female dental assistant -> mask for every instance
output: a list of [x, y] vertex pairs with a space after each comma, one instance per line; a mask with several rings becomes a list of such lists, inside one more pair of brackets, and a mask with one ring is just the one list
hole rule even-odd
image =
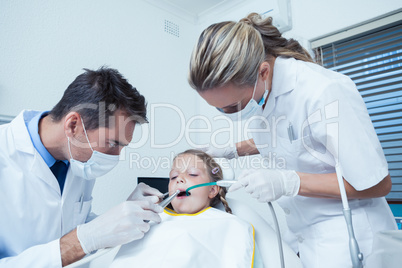
[[377, 231], [397, 228], [384, 196], [389, 193], [392, 184], [384, 155], [364, 103], [354, 84], [348, 77], [326, 69], [314, 63], [307, 51], [303, 49], [297, 41], [284, 39], [273, 25], [271, 18], [263, 19], [254, 13], [238, 22], [224, 22], [211, 25], [201, 35], [191, 57], [189, 76], [189, 83], [207, 102], [234, 120], [251, 120], [252, 139], [238, 143], [232, 148], [217, 149], [211, 146], [206, 151], [214, 156], [230, 158], [258, 153], [270, 160], [269, 168], [246, 170], [238, 178], [238, 182], [228, 190], [233, 191], [242, 187], [255, 198], [262, 202], [277, 200], [285, 213], [290, 232], [285, 239], [298, 252], [305, 267], [351, 267], [347, 230], [343, 215], [339, 188], [334, 167], [336, 162], [341, 166], [346, 190], [352, 212], [356, 238], [364, 256], [370, 254], [373, 237]]

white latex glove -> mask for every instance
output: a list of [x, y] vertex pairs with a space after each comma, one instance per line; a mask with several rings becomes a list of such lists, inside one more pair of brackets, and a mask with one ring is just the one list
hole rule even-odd
[[157, 203], [159, 201], [163, 194], [158, 190], [149, 186], [149, 185], [143, 183], [139, 183], [132, 193], [130, 195], [127, 200], [128, 201], [142, 200], [146, 200], [153, 203]]
[[214, 158], [222, 158], [231, 159], [240, 157], [238, 155], [236, 146], [221, 148], [216, 148], [211, 146], [207, 146], [209, 147], [200, 148], [200, 150], [208, 154]]
[[115, 207], [91, 221], [85, 224], [77, 226], [77, 236], [83, 250], [87, 254], [99, 249], [116, 246], [128, 243], [134, 240], [141, 239], [150, 227], [150, 222], [144, 222], [144, 220], [160, 223], [162, 218], [157, 214], [163, 212], [163, 208], [158, 205], [143, 199], [142, 201], [126, 201]]
[[272, 169], [266, 169], [262, 170], [244, 170], [239, 177], [237, 182], [228, 189], [228, 192], [232, 192], [244, 187], [246, 192], [251, 194], [251, 196], [261, 202], [270, 202], [276, 200], [282, 196], [295, 196], [298, 194], [300, 187], [300, 179], [296, 172], [292, 170]]

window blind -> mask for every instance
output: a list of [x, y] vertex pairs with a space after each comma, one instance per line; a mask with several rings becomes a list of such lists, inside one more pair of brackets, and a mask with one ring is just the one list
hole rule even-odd
[[390, 201], [402, 201], [402, 19], [391, 24], [384, 26], [341, 40], [320, 46], [314, 49], [317, 61], [325, 67], [332, 70], [337, 71], [348, 76], [354, 81], [366, 104], [369, 113], [385, 154], [393, 184], [391, 192], [386, 198]]

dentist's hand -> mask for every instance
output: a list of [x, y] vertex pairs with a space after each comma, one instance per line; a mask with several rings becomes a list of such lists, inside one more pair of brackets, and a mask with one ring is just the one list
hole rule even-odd
[[228, 190], [228, 192], [232, 192], [244, 187], [246, 192], [251, 194], [251, 196], [261, 202], [270, 202], [276, 200], [282, 196], [295, 196], [298, 194], [300, 187], [300, 178], [296, 172], [292, 170], [270, 169], [261, 169], [257, 170], [244, 170], [238, 178], [237, 183], [233, 184]]
[[157, 203], [159, 201], [163, 194], [158, 190], [149, 186], [148, 185], [143, 183], [139, 183], [132, 193], [130, 195], [127, 200], [128, 201], [142, 200], [146, 200], [153, 203]]
[[224, 158], [229, 159], [238, 158], [239, 156], [237, 152], [236, 146], [221, 148], [216, 148], [210, 145], [210, 146], [202, 148], [200, 148], [200, 150], [206, 153], [215, 158]]
[[159, 223], [161, 219], [158, 213], [164, 212], [163, 211], [162, 207], [147, 200], [140, 201], [126, 201], [99, 216], [90, 222], [77, 226], [77, 236], [83, 250], [87, 254], [99, 249], [116, 246], [128, 243], [134, 240], [141, 239], [150, 227], [149, 222], [144, 222], [145, 220]]

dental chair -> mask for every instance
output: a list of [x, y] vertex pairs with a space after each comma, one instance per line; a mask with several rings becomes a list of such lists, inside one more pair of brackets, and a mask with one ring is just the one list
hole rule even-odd
[[[227, 197], [228, 204], [231, 208], [234, 215], [253, 225], [255, 232], [255, 241], [260, 255], [255, 257], [260, 258], [265, 268], [279, 268], [281, 267], [276, 233], [267, 221], [256, 211], [250, 206], [234, 198]], [[109, 267], [119, 249], [119, 248], [101, 250], [89, 257], [91, 261], [85, 263], [81, 261], [67, 267], [69, 268], [79, 267], [82, 268], [105, 268]], [[294, 268], [301, 268], [303, 267], [299, 258], [289, 246], [283, 242], [282, 244], [283, 248], [285, 267]], [[220, 209], [224, 211], [223, 205], [219, 204], [216, 208]], [[267, 213], [269, 213], [268, 206], [267, 207]], [[98, 257], [94, 256], [98, 253]]]
[[[227, 201], [232, 211], [232, 213], [243, 220], [252, 224], [255, 230], [255, 239], [261, 260], [265, 268], [280, 268], [281, 264], [276, 232], [266, 220], [260, 216], [261, 215], [250, 206], [240, 201], [233, 198], [227, 197]], [[285, 267], [294, 268], [303, 268], [302, 264], [299, 258], [290, 247], [289, 245], [282, 241]], [[223, 205], [216, 207], [224, 211]], [[269, 213], [269, 209], [267, 204], [266, 209], [266, 213]]]
[[[259, 255], [255, 258], [261, 258], [261, 262], [265, 268], [281, 268], [281, 263], [280, 256], [276, 232], [266, 220], [256, 210], [257, 206], [249, 205], [256, 201], [247, 195], [248, 205], [236, 195], [232, 195], [228, 194], [226, 198], [233, 214], [245, 221], [253, 225], [255, 232], [255, 240]], [[115, 247], [117, 248], [100, 250], [96, 253], [89, 256], [71, 265], [66, 268], [106, 268], [110, 266], [120, 247]], [[301, 261], [288, 244], [282, 241], [285, 268], [303, 268]], [[169, 178], [152, 178], [140, 177], [137, 182], [143, 182], [163, 192], [167, 191]], [[224, 180], [232, 180], [235, 178], [233, 169], [227, 164], [226, 159], [216, 159], [222, 168]], [[215, 208], [225, 211], [224, 206], [220, 204]], [[268, 204], [266, 204], [266, 211], [261, 212], [270, 214]], [[261, 211], [261, 206], [257, 208]], [[263, 211], [265, 206], [262, 206]]]
[[[260, 255], [255, 258], [261, 258], [261, 261], [265, 268], [280, 268], [281, 265], [276, 233], [269, 223], [256, 211], [250, 206], [232, 197], [227, 197], [228, 204], [231, 208], [234, 215], [253, 225], [255, 232], [255, 241]], [[109, 267], [120, 247], [117, 247], [112, 249], [99, 250], [98, 252], [87, 257], [87, 261], [84, 259], [66, 267], [71, 268], [105, 268]], [[291, 248], [284, 242], [282, 242], [284, 257], [285, 267], [294, 268], [303, 268], [300, 260]], [[219, 204], [216, 208], [225, 211], [223, 205]], [[265, 212], [269, 213], [268, 204]]]
[[[274, 217], [270, 214], [268, 204], [263, 204], [259, 203], [254, 199], [250, 197], [250, 195], [246, 194], [246, 198], [240, 198], [239, 195], [230, 197], [230, 193], [225, 197], [232, 211], [232, 213], [243, 220], [252, 224], [255, 230], [255, 240], [259, 255], [256, 255], [256, 258], [261, 258], [261, 262], [265, 268], [280, 268], [281, 264], [280, 251], [276, 232], [266, 220], [258, 213], [257, 209], [264, 214], [273, 219]], [[289, 245], [282, 241], [284, 264], [285, 267], [296, 268], [303, 267], [299, 258], [291, 248]], [[223, 158], [215, 158], [215, 161], [221, 166], [224, 180], [235, 180], [235, 172], [228, 160]], [[220, 203], [217, 208], [225, 211], [223, 205]]]

